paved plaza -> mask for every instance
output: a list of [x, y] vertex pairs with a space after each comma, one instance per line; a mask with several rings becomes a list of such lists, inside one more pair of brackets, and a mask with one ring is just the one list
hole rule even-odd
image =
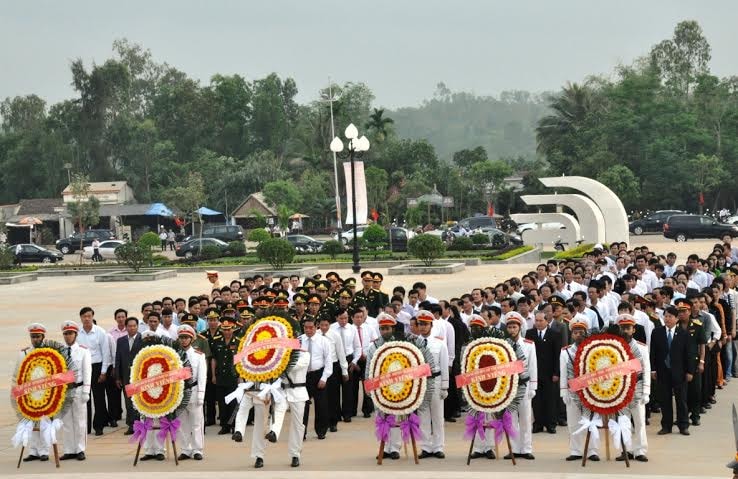
[[[220, 478], [243, 477], [244, 472], [265, 477], [319, 477], [340, 477], [350, 479], [367, 477], [369, 472], [392, 472], [394, 479], [408, 479], [422, 470], [423, 478], [470, 479], [488, 477], [491, 471], [496, 477], [535, 478], [576, 478], [601, 474], [616, 478], [644, 475], [655, 477], [732, 477], [725, 465], [734, 453], [729, 401], [738, 399], [738, 381], [733, 381], [717, 395], [718, 403], [703, 417], [701, 426], [690, 428], [691, 436], [657, 436], [658, 419], [648, 429], [650, 463], [632, 463], [630, 470], [621, 462], [605, 461], [589, 463], [584, 470], [579, 463], [564, 462], [569, 447], [566, 428], [558, 428], [557, 434], [535, 434], [533, 442], [535, 461], [520, 460], [515, 467], [509, 461], [477, 459], [469, 466], [465, 464], [469, 443], [463, 439], [463, 418], [452, 424], [446, 423], [446, 459], [425, 458], [417, 466], [404, 457], [397, 461], [387, 460], [380, 468], [374, 460], [378, 447], [374, 434], [374, 419], [357, 418], [351, 424], [339, 423], [339, 432], [329, 434], [326, 440], [318, 440], [310, 427], [304, 449], [301, 469], [290, 469], [286, 445], [286, 424], [279, 442], [268, 446], [263, 469], [257, 472], [249, 455], [251, 428], [247, 428], [244, 443], [236, 444], [227, 436], [216, 436], [217, 427], [207, 427], [204, 461], [185, 461], [176, 469], [170, 453], [168, 461], [142, 463], [132, 468], [135, 448], [123, 434], [124, 428], [106, 429], [102, 437], [88, 436], [87, 461], [66, 461], [58, 471], [54, 469], [53, 462], [24, 464], [20, 470], [15, 469], [20, 450], [11, 448], [10, 442], [17, 420], [8, 400], [0, 403], [0, 465], [3, 475], [52, 474], [59, 477], [79, 477], [82, 472], [88, 477], [126, 477], [132, 474], [146, 474], [151, 478], [178, 476], [182, 478], [199, 477], [217, 471]], [[62, 320], [78, 320], [79, 307], [87, 304], [95, 309], [98, 323], [107, 330], [114, 324], [112, 313], [118, 307], [126, 307], [131, 315], [138, 316], [140, 303], [166, 295], [186, 297], [208, 291], [205, 273], [181, 273], [175, 278], [155, 282], [125, 283], [95, 283], [92, 276], [42, 278], [35, 282], [0, 287], [0, 302], [4, 307], [4, 333], [0, 348], [0, 378], [0, 394], [9, 397], [9, 380], [18, 350], [29, 343], [24, 326], [33, 321], [43, 322], [50, 331], [49, 338], [61, 339], [59, 330]], [[514, 275], [519, 276], [533, 268], [535, 264], [467, 267], [464, 273], [419, 277], [385, 276], [384, 289], [389, 291], [398, 284], [408, 285], [420, 278], [427, 283], [429, 294], [439, 298], [457, 296], [475, 286], [492, 285]], [[696, 241], [680, 244], [665, 241], [660, 237], [633, 238], [633, 245], [646, 244], [659, 253], [676, 252], [681, 263], [689, 253], [707, 254], [715, 241]], [[237, 272], [220, 274], [223, 285], [239, 276]], [[336, 271], [343, 277], [351, 276], [350, 269]]]

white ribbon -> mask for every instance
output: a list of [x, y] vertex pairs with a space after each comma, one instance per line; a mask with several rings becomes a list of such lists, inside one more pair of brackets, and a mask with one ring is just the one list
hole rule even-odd
[[14, 448], [16, 448], [21, 445], [24, 447], [27, 447], [33, 430], [34, 424], [32, 420], [26, 419], [22, 419], [18, 424], [14, 435], [11, 440]]
[[595, 413], [591, 419], [585, 418], [587, 417], [582, 417], [579, 422], [580, 428], [575, 431], [574, 434], [579, 434], [586, 431], [589, 431], [591, 435], [591, 439], [596, 442], [599, 438], [599, 428], [603, 426], [602, 420], [599, 414]]
[[57, 419], [50, 420], [47, 416], [41, 418], [39, 429], [43, 445], [44, 444], [57, 444], [56, 432], [61, 428], [62, 424], [61, 420]]
[[254, 382], [247, 382], [243, 383], [239, 383], [237, 387], [234, 391], [229, 394], [225, 396], [225, 402], [229, 404], [243, 395], [246, 390], [254, 386]]
[[[616, 449], [621, 451], [622, 447], [623, 443], [626, 449], [630, 449], [632, 442], [631, 432], [632, 428], [630, 417], [623, 415], [619, 415], [617, 421], [611, 418], [608, 423], [608, 428]], [[622, 438], [622, 444], [620, 443]]]
[[260, 400], [265, 401], [270, 393], [274, 399], [275, 403], [280, 403], [285, 400], [284, 396], [281, 389], [281, 378], [277, 378], [273, 383], [260, 383], [260, 391], [257, 396]]

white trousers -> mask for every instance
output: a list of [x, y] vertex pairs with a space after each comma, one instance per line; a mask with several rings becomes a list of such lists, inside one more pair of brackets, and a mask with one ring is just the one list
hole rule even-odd
[[202, 406], [197, 406], [195, 402], [190, 402], [185, 410], [179, 417], [181, 422], [180, 427], [177, 432], [177, 442], [180, 448], [180, 452], [191, 457], [196, 453], [202, 454], [204, 446], [204, 418]]
[[241, 399], [238, 405], [238, 409], [235, 420], [234, 428], [234, 432], [240, 432], [243, 437], [245, 434], [245, 430], [248, 420], [249, 413], [254, 404], [253, 398], [250, 393], [245, 393]]
[[444, 403], [440, 396], [440, 392], [437, 390], [432, 394], [429, 407], [419, 410], [419, 415], [421, 422], [421, 429], [423, 434], [423, 438], [420, 442], [422, 450], [430, 453], [443, 452], [445, 440], [444, 421]]
[[639, 403], [631, 403], [629, 409], [634, 426], [632, 438], [632, 443], [630, 451], [634, 456], [647, 455], [648, 445], [645, 422], [646, 418], [645, 404]]
[[77, 454], [86, 450], [87, 424], [87, 415], [86, 402], [82, 401], [81, 397], [73, 397], [71, 405], [62, 416], [63, 454]]
[[[288, 453], [290, 457], [295, 457], [300, 458], [303, 445], [303, 438], [305, 431], [305, 427], [303, 423], [303, 418], [305, 406], [305, 401], [289, 402], [287, 400], [275, 404], [274, 410], [275, 420], [273, 424], [267, 426], [268, 414], [268, 407], [258, 400], [254, 402], [254, 423], [251, 450], [251, 457], [255, 459], [256, 457], [264, 458], [267, 442], [265, 438], [265, 431], [269, 429], [279, 436], [281, 428], [287, 409], [290, 411], [290, 428], [288, 442]], [[277, 417], [278, 413], [281, 417], [278, 424]]]
[[[35, 431], [31, 433], [31, 436], [27, 447], [29, 455], [42, 456], [48, 456], [49, 454], [50, 445], [45, 443], [41, 437], [39, 431]], [[86, 409], [85, 412], [86, 415]]]
[[[157, 430], [153, 430], [148, 432], [143, 445], [144, 453], [146, 455], [150, 455], [165, 454], [165, 446], [162, 444], [160, 444], [156, 437], [159, 431]], [[167, 440], [169, 440], [169, 436], [167, 436]]]
[[532, 399], [526, 396], [519, 405], [517, 411], [512, 412], [513, 420], [513, 425], [518, 432], [516, 436], [510, 438], [511, 442], [512, 450], [514, 454], [527, 454], [533, 452], [532, 443]]
[[[485, 438], [481, 439], [478, 434], [474, 439], [473, 453], [486, 453], [487, 451], [494, 450], [494, 438], [495, 430], [491, 428], [485, 428]], [[492, 415], [484, 413], [484, 420], [485, 424], [490, 422]], [[473, 414], [476, 412], [472, 411], [470, 412]]]
[[[584, 447], [587, 431], [583, 431], [577, 434], [573, 434], [581, 427], [579, 423], [583, 413], [581, 406], [577, 403], [572, 402], [571, 404], [566, 404], [567, 427], [569, 434], [569, 439], [570, 455], [579, 456], [583, 456], [584, 452]], [[599, 439], [595, 440], [591, 435], [588, 447], [587, 456], [599, 455]], [[588, 416], [591, 414], [588, 410], [583, 412]], [[599, 433], [604, 434], [608, 432], [603, 429]]]

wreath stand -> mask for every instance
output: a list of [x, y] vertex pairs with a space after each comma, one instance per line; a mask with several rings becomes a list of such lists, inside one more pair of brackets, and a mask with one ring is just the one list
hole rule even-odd
[[[512, 463], [515, 467], [517, 464], [511, 446], [511, 442], [507, 431], [505, 431], [505, 435], [506, 441], [508, 448], [509, 453], [511, 457]], [[471, 441], [466, 462], [467, 466], [470, 465], [473, 449], [477, 434], [475, 434]], [[500, 460], [499, 445], [495, 440], [495, 456], [496, 460]], [[489, 429], [494, 431], [494, 428], [491, 428], [484, 424], [483, 428], [486, 432]]]
[[[603, 426], [602, 428], [605, 432], [605, 440], [606, 460], [611, 461], [610, 448], [610, 436], [608, 423], [612, 415], [605, 415], [603, 418]], [[588, 428], [587, 431], [582, 459], [582, 467], [586, 466], [588, 455], [588, 450], [591, 433]], [[624, 455], [626, 467], [630, 468], [630, 463], [627, 450], [622, 436], [621, 437], [621, 447]], [[590, 412], [590, 422], [593, 418], [594, 412]]]
[[[60, 462], [57, 443], [53, 443], [52, 446], [54, 455], [54, 459], [56, 468], [60, 468]], [[19, 458], [17, 464], [17, 469], [19, 469], [21, 465], [24, 453], [25, 447], [26, 446], [22, 446], [21, 449]], [[39, 427], [35, 426], [34, 425], [33, 432], [38, 432], [40, 431]]]
[[[416, 440], [414, 434], [410, 430], [410, 435], [413, 453], [414, 462], [416, 465], [419, 464], [419, 457], [418, 459]], [[380, 442], [378, 455], [377, 456], [377, 464], [382, 466], [383, 460], [385, 441], [381, 440]], [[407, 442], [403, 442], [406, 459], [408, 457], [407, 450]], [[399, 424], [391, 427], [394, 428], [399, 428]]]
[[[143, 441], [138, 441], [137, 447], [134, 460], [134, 467], [136, 467], [139, 460], [140, 453], [142, 444], [146, 439], [144, 436]], [[174, 438], [170, 436], [175, 465], [178, 466], [178, 458], [175, 440]], [[169, 448], [169, 443], [165, 440], [166, 455], [168, 456]], [[154, 426], [151, 431], [156, 431], [160, 430], [160, 426]]]

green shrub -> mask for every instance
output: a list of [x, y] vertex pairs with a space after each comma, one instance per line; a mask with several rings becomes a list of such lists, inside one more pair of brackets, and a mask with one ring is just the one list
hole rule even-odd
[[0, 269], [4, 270], [12, 268], [14, 264], [15, 260], [14, 250], [15, 246], [7, 246], [3, 244], [0, 244]]
[[431, 266], [436, 259], [442, 256], [445, 252], [445, 246], [442, 240], [438, 236], [427, 234], [420, 234], [410, 239], [408, 243], [408, 252], [413, 256], [419, 259], [427, 266]]
[[337, 255], [344, 252], [344, 248], [341, 242], [334, 240], [328, 240], [323, 245], [322, 252], [329, 255], [332, 260], [335, 260]]
[[267, 262], [276, 269], [281, 269], [294, 258], [295, 253], [295, 249], [287, 240], [279, 238], [271, 238], [260, 243], [257, 247], [256, 252], [258, 257], [262, 260]]
[[153, 248], [160, 247], [161, 241], [156, 233], [151, 230], [140, 237], [138, 241], [138, 244], [149, 249]]
[[200, 258], [206, 260], [215, 259], [221, 257], [223, 254], [218, 246], [212, 245], [207, 245], [201, 248], [200, 254]]
[[245, 256], [246, 252], [246, 247], [243, 241], [233, 241], [228, 244], [228, 251], [230, 255], [236, 257]]
[[252, 242], [260, 243], [271, 238], [271, 234], [262, 228], [252, 229], [248, 234], [247, 239]]
[[483, 233], [476, 233], [471, 236], [471, 242], [475, 245], [484, 245], [489, 243], [489, 237], [487, 234]]
[[152, 255], [151, 260], [152, 263], [156, 264], [160, 264], [169, 262], [170, 260], [169, 258], [165, 256], [160, 254], [155, 254], [157, 255]]
[[566, 251], [556, 253], [552, 258], [558, 260], [566, 259], [581, 258], [588, 252], [592, 251], [594, 247], [594, 243], [584, 243], [574, 248], [565, 250]]
[[367, 248], [375, 250], [380, 249], [386, 245], [388, 236], [384, 228], [377, 224], [372, 224], [367, 227], [364, 232], [362, 236]]
[[152, 257], [150, 250], [148, 246], [143, 246], [139, 243], [124, 243], [115, 250], [116, 259], [120, 262], [125, 264], [130, 268], [137, 272], [145, 265], [151, 263]]
[[449, 249], [451, 250], [460, 251], [469, 250], [473, 248], [473, 242], [471, 238], [463, 236], [455, 237]]
[[532, 250], [534, 246], [527, 245], [521, 246], [504, 252], [498, 255], [492, 257], [489, 259], [496, 260], [505, 260]]

